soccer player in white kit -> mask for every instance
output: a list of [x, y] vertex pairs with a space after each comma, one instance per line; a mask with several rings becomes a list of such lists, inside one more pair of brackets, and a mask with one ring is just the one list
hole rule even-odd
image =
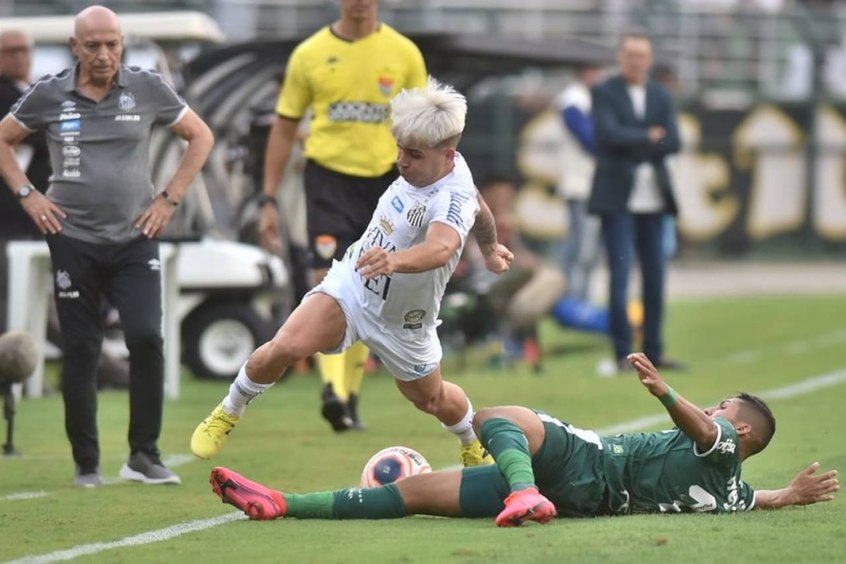
[[441, 347], [436, 331], [438, 314], [445, 287], [459, 261], [468, 232], [472, 229], [489, 270], [498, 274], [507, 271], [514, 255], [497, 241], [493, 217], [475, 187], [470, 169], [456, 149], [464, 128], [467, 105], [463, 95], [430, 77], [425, 88], [401, 91], [391, 102], [393, 135], [397, 141], [399, 177], [383, 194], [364, 235], [348, 249], [342, 262], [335, 262], [323, 281], [309, 293], [271, 340], [258, 348], [240, 370], [226, 397], [195, 430], [190, 443], [195, 455], [206, 460], [216, 454], [251, 400], [277, 382], [292, 363], [319, 352], [336, 353], [361, 340], [377, 354], [394, 377], [400, 392], [419, 409], [433, 415], [460, 440], [462, 464], [470, 466], [493, 462], [484, 452], [472, 428], [473, 408], [463, 389], [443, 379], [440, 371]]

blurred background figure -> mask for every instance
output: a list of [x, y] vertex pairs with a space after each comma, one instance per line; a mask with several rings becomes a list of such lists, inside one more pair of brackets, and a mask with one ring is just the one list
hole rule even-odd
[[[498, 320], [506, 360], [525, 360], [533, 369], [540, 370], [541, 350], [537, 334], [537, 325], [564, 293], [566, 285], [564, 276], [554, 264], [546, 262], [523, 243], [514, 211], [514, 203], [517, 191], [514, 181], [505, 175], [492, 175], [479, 184], [479, 190], [489, 207], [496, 223], [498, 240], [514, 252], [515, 258], [508, 273], [498, 276], [486, 276], [492, 283], [489, 287], [488, 296]], [[475, 246], [470, 246], [475, 270], [480, 273], [485, 272], [483, 260]]]
[[664, 290], [666, 259], [663, 247], [666, 215], [677, 211], [672, 182], [666, 164], [666, 157], [680, 149], [674, 104], [668, 91], [649, 76], [653, 58], [651, 38], [641, 32], [629, 32], [621, 38], [618, 48], [618, 74], [602, 82], [593, 90], [593, 110], [597, 144], [597, 163], [588, 210], [600, 216], [610, 278], [609, 285], [610, 329], [615, 362], [618, 370], [630, 370], [626, 357], [632, 350], [632, 332], [627, 311], [629, 273], [636, 252], [640, 266], [644, 312], [643, 350], [654, 364], [664, 369], [679, 368], [678, 364], [664, 357], [662, 329], [664, 310]]
[[[8, 114], [11, 108], [31, 83], [32, 53], [33, 44], [30, 38], [24, 31], [8, 29], [0, 32], [0, 120]], [[43, 239], [42, 235], [31, 219], [19, 204], [12, 189], [0, 177], [0, 333], [6, 329], [7, 321], [8, 263], [5, 250], [7, 242], [14, 240]], [[16, 147], [15, 154], [21, 169], [25, 171], [35, 189], [42, 193], [46, 191], [51, 170], [45, 136], [44, 132], [35, 132]]]
[[[425, 86], [427, 75], [422, 55], [414, 43], [378, 20], [378, 0], [340, 0], [340, 18], [311, 36], [295, 49], [289, 60], [276, 107], [276, 118], [268, 134], [259, 225], [260, 244], [276, 254], [283, 248], [279, 232], [279, 212], [276, 197], [281, 178], [296, 143], [300, 122], [309, 110], [314, 112], [303, 151], [307, 159], [304, 173], [309, 244], [312, 255], [313, 285], [322, 280], [334, 260], [341, 260], [348, 246], [364, 232], [380, 196], [396, 178], [396, 145], [390, 133], [388, 100], [402, 90]], [[336, 432], [363, 427], [357, 409], [368, 349], [358, 342], [341, 354], [316, 356], [323, 382], [321, 413]]]
[[567, 283], [567, 297], [583, 302], [588, 300], [591, 276], [601, 254], [600, 228], [599, 219], [587, 213], [587, 201], [590, 191], [595, 165], [596, 145], [593, 122], [591, 116], [591, 90], [602, 78], [604, 74], [602, 66], [596, 63], [585, 63], [577, 69], [576, 79], [555, 98], [555, 105], [560, 112], [564, 126], [564, 138], [562, 144], [562, 177], [557, 190], [566, 201], [569, 222], [563, 260]]

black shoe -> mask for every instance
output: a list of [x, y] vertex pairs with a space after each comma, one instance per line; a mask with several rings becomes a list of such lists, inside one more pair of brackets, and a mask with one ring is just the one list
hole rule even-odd
[[685, 364], [671, 359], [663, 358], [658, 361], [659, 362], [654, 363], [655, 367], [660, 370], [669, 371], [676, 371], [683, 372], [688, 370], [688, 366]]
[[181, 479], [173, 472], [164, 466], [157, 455], [153, 455], [143, 452], [137, 452], [131, 455], [120, 471], [119, 475], [121, 479], [141, 482], [147, 484], [181, 484]]
[[324, 387], [321, 395], [322, 403], [321, 414], [330, 424], [335, 432], [342, 432], [353, 428], [353, 422], [350, 417], [347, 405], [340, 397], [335, 394], [333, 387], [331, 383], [327, 383]]
[[626, 357], [624, 357], [617, 360], [617, 373], [632, 373], [636, 372], [636, 370]]
[[95, 488], [102, 485], [102, 481], [99, 466], [96, 466], [92, 468], [84, 468], [78, 465], [75, 467], [75, 475], [73, 483], [76, 487], [91, 488]]
[[352, 428], [356, 430], [364, 430], [365, 426], [361, 420], [358, 413], [358, 407], [359, 399], [358, 394], [350, 393], [347, 404], [348, 413], [352, 422]]

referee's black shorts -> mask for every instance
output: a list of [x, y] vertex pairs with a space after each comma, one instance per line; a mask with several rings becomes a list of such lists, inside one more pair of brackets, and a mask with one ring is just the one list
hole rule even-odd
[[399, 174], [393, 166], [389, 171], [379, 177], [363, 177], [347, 175], [330, 170], [310, 159], [306, 163], [304, 175], [307, 207], [307, 226], [313, 268], [330, 268], [333, 259], [340, 260], [349, 245], [358, 240], [365, 230], [377, 205], [379, 198]]

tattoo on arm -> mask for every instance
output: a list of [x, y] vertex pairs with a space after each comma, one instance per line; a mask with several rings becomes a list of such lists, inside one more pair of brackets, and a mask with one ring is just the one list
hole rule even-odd
[[480, 209], [475, 221], [472, 231], [481, 251], [487, 255], [495, 251], [497, 246], [497, 236], [495, 220], [489, 208], [481, 195], [477, 192], [477, 199], [479, 203]]

